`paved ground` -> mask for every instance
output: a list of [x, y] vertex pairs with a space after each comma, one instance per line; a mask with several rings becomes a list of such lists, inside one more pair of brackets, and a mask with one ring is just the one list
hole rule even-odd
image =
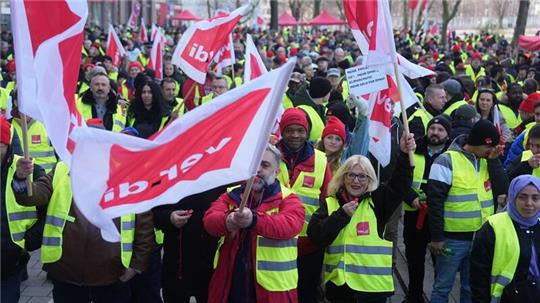
[[[22, 284], [21, 288], [22, 294], [19, 303], [44, 303], [53, 302], [52, 297], [52, 284], [46, 280], [46, 273], [41, 270], [42, 265], [39, 259], [39, 251], [33, 253], [28, 266], [29, 279]], [[403, 243], [401, 237], [398, 243], [397, 273], [395, 275], [395, 284], [396, 288], [395, 295], [389, 299], [388, 303], [401, 303], [405, 298], [405, 288], [408, 282], [408, 276]], [[424, 288], [428, 299], [430, 296], [433, 278], [433, 268], [431, 262], [426, 262], [426, 274]], [[459, 278], [451, 294], [450, 303], [459, 303]], [[401, 236], [402, 226], [400, 223], [399, 233]], [[194, 299], [192, 302], [196, 302]]]

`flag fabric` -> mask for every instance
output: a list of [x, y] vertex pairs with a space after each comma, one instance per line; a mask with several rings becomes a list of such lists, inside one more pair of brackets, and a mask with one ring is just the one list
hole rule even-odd
[[[397, 56], [399, 67], [400, 73], [412, 79], [420, 78], [422, 77], [435, 75], [435, 72], [423, 67], [413, 63], [409, 61], [401, 55], [399, 53]], [[393, 74], [394, 73], [393, 68], [393, 66], [391, 66], [391, 73]]]
[[139, 37], [141, 42], [148, 42], [148, 34], [146, 28], [145, 21], [144, 23], [144, 18], [141, 18], [141, 24], [139, 30]]
[[247, 12], [248, 6], [246, 5], [237, 9], [227, 16], [213, 19], [200, 21], [189, 27], [178, 42], [173, 55], [172, 63], [181, 68], [188, 77], [203, 85], [206, 79], [206, 75], [209, 66], [217, 53], [225, 44], [229, 43], [229, 35], [237, 24], [243, 15]]
[[155, 40], [155, 36], [159, 28], [160, 27], [158, 27], [154, 24], [152, 24], [151, 31], [151, 41], [154, 41]]
[[121, 63], [122, 57], [126, 56], [126, 52], [122, 44], [115, 31], [114, 27], [110, 24], [109, 27], [109, 31], [107, 41], [107, 47], [106, 54], [112, 58], [112, 64], [116, 67], [118, 67]]
[[429, 31], [431, 35], [437, 35], [439, 32], [439, 27], [437, 23], [436, 22], [430, 27]]
[[155, 71], [155, 78], [161, 80], [163, 79], [163, 51], [164, 45], [161, 33], [159, 29], [156, 31], [156, 35], [154, 39], [150, 55], [148, 66], [151, 69]]
[[106, 241], [119, 241], [120, 234], [111, 220], [124, 214], [141, 213], [159, 205], [175, 203], [184, 197], [224, 185], [245, 180], [255, 175], [269, 138], [271, 127], [277, 119], [276, 115], [296, 60], [290, 60], [287, 64], [235, 89], [230, 91], [187, 113], [180, 119], [176, 119], [152, 140], [147, 140], [92, 128], [79, 128], [74, 132], [77, 143], [73, 158], [71, 177], [74, 199], [79, 209], [91, 223], [100, 228], [102, 236]]
[[365, 64], [367, 66], [395, 63], [397, 60], [394, 41], [391, 18], [388, 2], [388, 0], [366, 1], [344, 0], [343, 2], [346, 18], [355, 39], [358, 44], [363, 55], [367, 57]]
[[13, 30], [19, 103], [19, 110], [44, 124], [50, 139], [57, 153], [63, 161], [69, 165], [71, 161], [71, 153], [74, 147], [74, 142], [69, 136], [73, 129], [85, 124], [75, 105], [75, 93], [82, 51], [83, 33], [88, 14], [88, 9], [86, 1], [75, 0], [55, 1], [29, 1], [11, 0], [11, 7], [12, 12], [11, 19]]
[[230, 66], [234, 65], [235, 61], [234, 47], [233, 42], [232, 34], [229, 34], [229, 41], [224, 46], [220, 48], [214, 60], [217, 64], [216, 66], [217, 70], [217, 75], [221, 77], [222, 75], [222, 69], [228, 66]]
[[258, 77], [267, 72], [267, 70], [257, 48], [254, 43], [251, 35], [247, 33], [246, 40], [245, 56], [244, 77], [244, 84]]
[[140, 15], [140, 3], [136, 1], [133, 1], [132, 6], [132, 11], [129, 17], [127, 24], [132, 30], [135, 30], [137, 28], [138, 20], [138, 19]]

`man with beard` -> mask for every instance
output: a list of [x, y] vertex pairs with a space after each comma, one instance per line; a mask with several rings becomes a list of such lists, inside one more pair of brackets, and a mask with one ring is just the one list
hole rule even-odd
[[417, 140], [417, 146], [414, 157], [415, 163], [412, 187], [404, 200], [404, 223], [403, 236], [407, 261], [409, 278], [408, 292], [406, 303], [421, 303], [425, 302], [423, 298], [423, 289], [425, 257], [427, 244], [429, 243], [429, 233], [427, 225], [423, 218], [427, 209], [426, 203], [427, 183], [431, 167], [435, 158], [445, 151], [448, 145], [451, 129], [451, 122], [447, 116], [441, 115], [430, 120], [427, 127], [427, 134]]
[[119, 103], [116, 95], [111, 88], [110, 81], [106, 73], [103, 68], [98, 68], [104, 71], [97, 70], [92, 72], [92, 75], [90, 79], [90, 90], [86, 91], [76, 103], [77, 108], [85, 120], [95, 118], [102, 119], [105, 129], [119, 132], [124, 128], [126, 120], [125, 114]]
[[[214, 265], [215, 271], [210, 282], [208, 302], [264, 302], [297, 302], [297, 285], [298, 275], [296, 262], [297, 254], [296, 238], [304, 223], [304, 210], [298, 196], [276, 179], [282, 154], [273, 145], [268, 145], [264, 153], [251, 190], [248, 194], [244, 185], [233, 189], [219, 197], [205, 214], [203, 221], [206, 230], [212, 235], [221, 237]], [[240, 210], [239, 206], [244, 195], [249, 195], [245, 207]]]
[[473, 127], [469, 135], [464, 135], [455, 139], [448, 150], [434, 160], [429, 176], [427, 196], [428, 216], [431, 241], [431, 251], [436, 255], [435, 276], [431, 298], [431, 303], [448, 303], [448, 296], [453, 286], [456, 273], [460, 271], [461, 292], [460, 297], [462, 302], [471, 302], [471, 291], [469, 283], [469, 273], [470, 269], [469, 260], [474, 235], [481, 227], [488, 217], [495, 213], [495, 203], [499, 195], [504, 195], [508, 186], [508, 178], [499, 160], [500, 151], [497, 147], [500, 137], [498, 130], [489, 120], [480, 120]]

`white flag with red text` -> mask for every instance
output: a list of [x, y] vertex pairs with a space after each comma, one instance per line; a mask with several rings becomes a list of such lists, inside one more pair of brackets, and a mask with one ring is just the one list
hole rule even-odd
[[129, 16], [127, 24], [130, 28], [134, 30], [137, 28], [138, 20], [138, 19], [140, 15], [140, 11], [141, 7], [139, 2], [137, 1], [133, 1], [132, 4], [132, 10], [130, 16]]
[[234, 47], [233, 42], [232, 34], [229, 34], [229, 42], [225, 44], [222, 48], [220, 48], [214, 60], [217, 64], [216, 69], [217, 67], [217, 74], [218, 76], [222, 76], [222, 69], [228, 66], [230, 66], [234, 65], [235, 61]]
[[141, 18], [141, 23], [139, 31], [139, 35], [140, 41], [144, 43], [149, 41], [148, 38], [148, 34], [146, 28], [145, 21], [144, 23], [144, 18]]
[[366, 56], [365, 65], [368, 66], [385, 64], [397, 62], [394, 38], [393, 34], [391, 17], [388, 2], [388, 0], [373, 0], [367, 1], [347, 0], [343, 0], [343, 5], [348, 23], [355, 39], [358, 44], [363, 55]]
[[251, 35], [247, 34], [246, 40], [244, 74], [244, 83], [252, 80], [267, 72], [266, 66], [265, 66], [263, 61], [257, 48], [254, 43]]
[[256, 174], [262, 154], [266, 146], [289, 78], [297, 60], [290, 60], [284, 66], [224, 94], [176, 119], [152, 140], [147, 140], [92, 128], [77, 128], [74, 133], [77, 143], [73, 158], [71, 177], [74, 200], [78, 208], [92, 224], [99, 227], [103, 238], [108, 241], [117, 241], [121, 238], [112, 220], [124, 214], [141, 213], [159, 205], [175, 203], [184, 197], [223, 185], [245, 180]]
[[155, 36], [152, 47], [148, 65], [149, 68], [155, 71], [155, 78], [161, 80], [163, 79], [163, 51], [164, 45], [161, 33], [162, 32], [158, 29]]
[[122, 44], [115, 31], [114, 27], [110, 24], [109, 29], [107, 41], [107, 47], [106, 54], [112, 58], [112, 64], [116, 67], [118, 67], [121, 63], [122, 58], [126, 55], [126, 52]]
[[247, 12], [248, 6], [245, 5], [232, 12], [227, 16], [213, 19], [200, 21], [189, 27], [178, 42], [172, 57], [172, 63], [181, 68], [188, 77], [201, 84], [205, 82], [208, 68], [217, 53], [223, 46], [229, 42], [229, 35], [242, 17]]
[[85, 124], [75, 105], [75, 93], [82, 51], [83, 33], [88, 14], [87, 2], [79, 0], [51, 1], [29, 1], [11, 0], [11, 14], [17, 70], [17, 81], [19, 104], [20, 111], [41, 122], [45, 125], [49, 137], [57, 153], [63, 161], [69, 165], [71, 161], [71, 153], [74, 147], [74, 142], [69, 136], [73, 129]]

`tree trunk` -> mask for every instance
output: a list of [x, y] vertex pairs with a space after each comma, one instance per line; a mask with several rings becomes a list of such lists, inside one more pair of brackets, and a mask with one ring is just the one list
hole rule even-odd
[[448, 25], [450, 22], [455, 16], [459, 7], [461, 0], [459, 0], [455, 1], [454, 5], [451, 11], [450, 12], [449, 7], [448, 0], [442, 0], [443, 12], [442, 16], [441, 37], [441, 41], [442, 47], [443, 49], [447, 49], [448, 42], [447, 39], [447, 35]]
[[211, 12], [211, 5], [210, 0], [207, 0], [207, 10], [208, 18], [211, 18], [212, 17]]
[[521, 0], [519, 5], [518, 14], [517, 18], [512, 41], [512, 46], [516, 46], [519, 36], [524, 34], [527, 22], [529, 6], [530, 6], [530, 1], [528, 0]]
[[403, 14], [402, 12], [403, 18], [403, 28], [407, 28], [408, 26], [408, 9], [407, 0], [402, 0], [403, 10]]
[[278, 0], [270, 0], [271, 17], [270, 24], [270, 29], [275, 32], [278, 30]]
[[313, 18], [314, 18], [318, 16], [321, 12], [321, 0], [316, 0], [314, 1]]

